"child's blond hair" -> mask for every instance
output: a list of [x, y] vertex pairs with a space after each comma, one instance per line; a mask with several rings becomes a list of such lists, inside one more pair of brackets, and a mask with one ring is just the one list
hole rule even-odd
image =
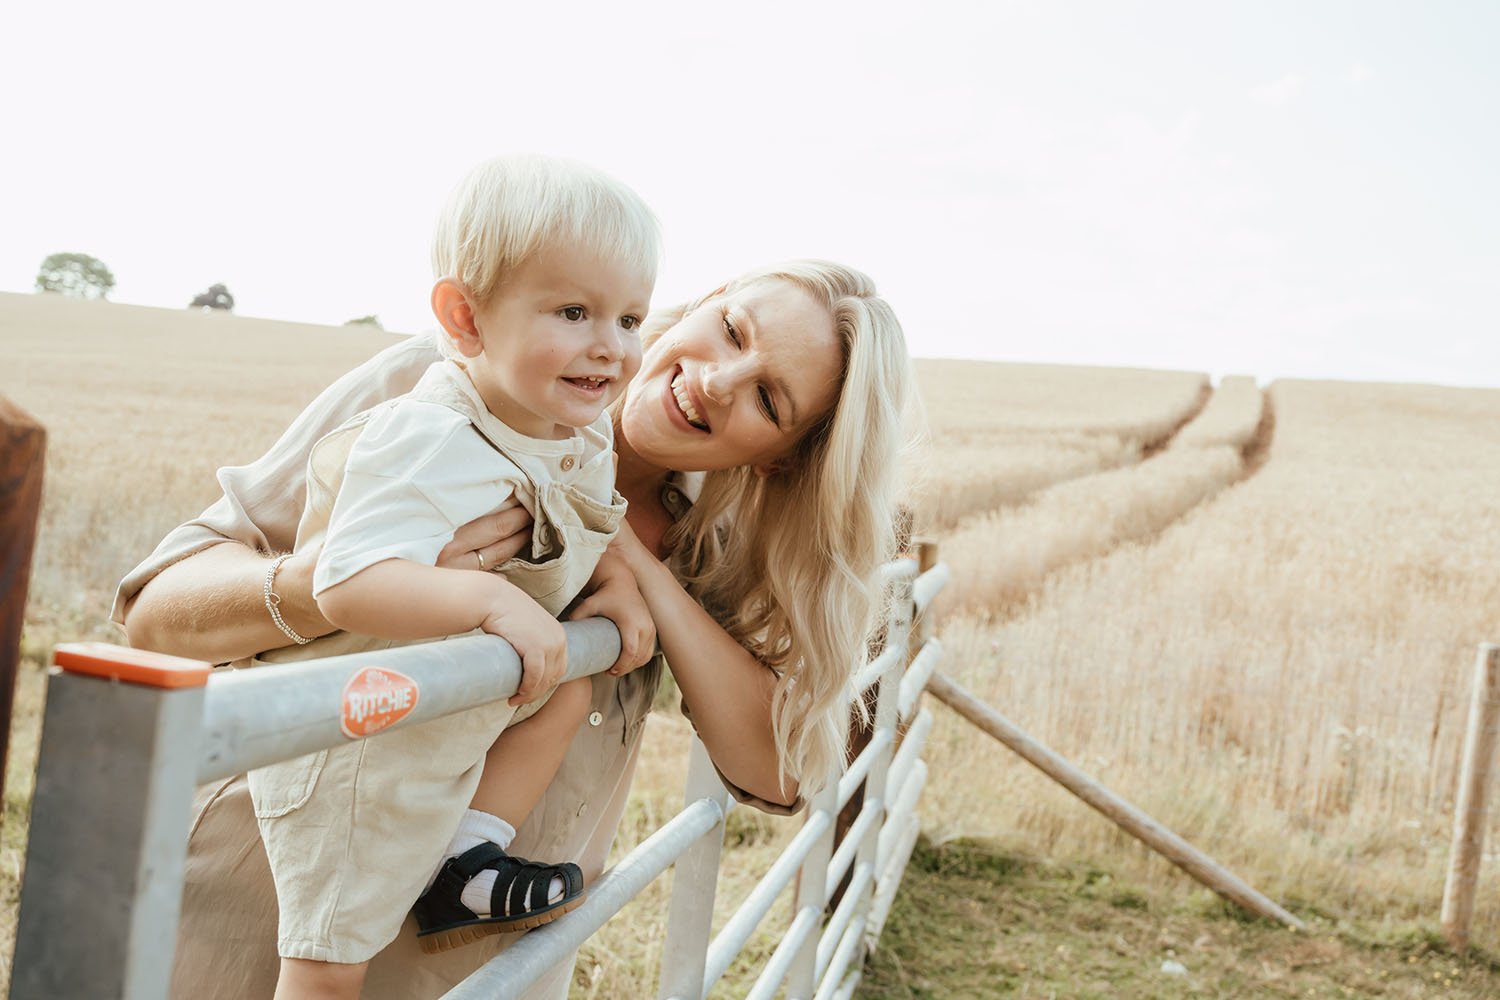
[[435, 279], [454, 278], [467, 288], [477, 306], [489, 302], [510, 271], [547, 246], [564, 243], [588, 250], [605, 259], [623, 261], [638, 268], [643, 277], [654, 283], [661, 252], [659, 225], [653, 213], [632, 189], [602, 172], [575, 161], [542, 155], [511, 155], [492, 159], [474, 168], [455, 188], [437, 221], [432, 242], [432, 260]]

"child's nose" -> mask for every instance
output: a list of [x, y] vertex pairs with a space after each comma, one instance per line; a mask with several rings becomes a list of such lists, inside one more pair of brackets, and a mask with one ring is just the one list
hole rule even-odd
[[595, 357], [601, 360], [617, 361], [623, 358], [625, 353], [624, 336], [617, 324], [611, 321], [602, 321], [596, 325], [595, 347], [594, 352]]

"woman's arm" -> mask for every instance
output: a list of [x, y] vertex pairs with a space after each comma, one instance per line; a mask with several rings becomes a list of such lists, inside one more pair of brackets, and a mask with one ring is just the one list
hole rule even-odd
[[[123, 622], [130, 645], [220, 663], [292, 644], [290, 639], [275, 626], [265, 605], [264, 584], [273, 559], [237, 541], [227, 539], [168, 566], [151, 579], [125, 607]], [[487, 565], [500, 565], [530, 544], [531, 518], [524, 508], [517, 507], [479, 518], [459, 528], [437, 558], [439, 568], [477, 567], [476, 551], [482, 554]], [[274, 590], [280, 599], [279, 611], [293, 631], [310, 638], [333, 630], [312, 596], [312, 578], [318, 552], [311, 548], [286, 560], [275, 574]]]
[[[241, 543], [227, 539], [163, 569], [124, 608], [124, 624], [129, 645], [221, 664], [292, 643], [273, 622], [265, 604], [264, 584], [273, 559]], [[274, 586], [283, 620], [300, 635], [310, 638], [328, 633], [335, 628], [324, 619], [312, 597], [312, 577], [317, 552], [313, 551], [289, 557], [276, 572]]]
[[723, 776], [745, 791], [768, 802], [790, 806], [797, 799], [798, 783], [789, 777], [784, 790], [781, 785], [779, 759], [772, 733], [771, 699], [777, 676], [726, 632], [680, 585], [667, 566], [650, 553], [625, 524], [614, 545], [629, 565], [657, 627], [657, 636], [699, 735]]

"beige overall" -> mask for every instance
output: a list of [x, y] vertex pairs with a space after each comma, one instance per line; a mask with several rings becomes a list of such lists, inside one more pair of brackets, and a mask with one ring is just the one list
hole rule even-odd
[[[247, 780], [274, 881], [279, 908], [278, 951], [281, 956], [344, 963], [367, 961], [393, 940], [458, 825], [479, 781], [486, 753], [501, 730], [532, 715], [546, 699], [513, 709], [503, 699], [465, 712], [252, 771]], [[624, 513], [625, 503], [613, 489], [613, 459], [607, 448], [580, 484], [541, 479], [535, 472], [540, 463], [509, 455], [484, 427], [496, 418], [476, 410], [475, 400], [452, 385], [423, 383], [407, 398], [440, 403], [464, 415], [496, 450], [497, 508], [506, 493], [533, 513], [532, 548], [497, 569], [554, 615], [561, 613], [587, 582]], [[309, 460], [308, 498], [297, 534], [297, 549], [322, 543], [343, 477], [344, 464], [369, 415], [363, 413], [319, 441]], [[390, 648], [401, 643], [338, 631], [307, 644], [267, 652], [253, 666]]]

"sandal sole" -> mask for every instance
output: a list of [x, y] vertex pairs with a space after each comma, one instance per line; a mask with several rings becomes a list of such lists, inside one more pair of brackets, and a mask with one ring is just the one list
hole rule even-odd
[[587, 894], [586, 890], [575, 897], [560, 902], [547, 909], [523, 916], [504, 918], [487, 918], [418, 933], [418, 945], [424, 954], [437, 954], [469, 944], [497, 934], [525, 931], [550, 923], [581, 905]]

